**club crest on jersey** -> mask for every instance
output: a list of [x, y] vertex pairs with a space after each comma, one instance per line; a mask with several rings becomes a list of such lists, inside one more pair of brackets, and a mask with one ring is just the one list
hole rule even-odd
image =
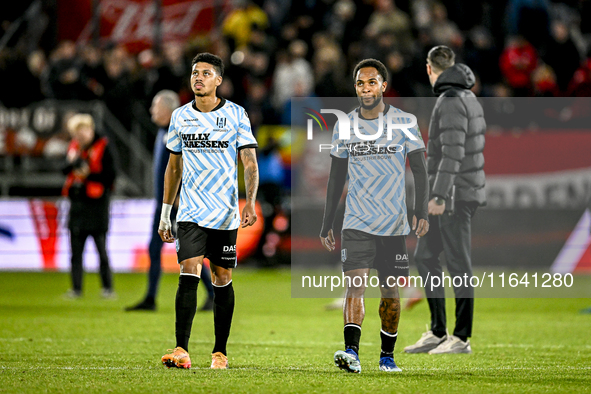
[[224, 128], [226, 125], [226, 118], [224, 117], [217, 117], [217, 121], [216, 123], [218, 128]]
[[346, 248], [341, 250], [341, 260], [343, 263], [346, 262], [347, 258], [347, 250]]

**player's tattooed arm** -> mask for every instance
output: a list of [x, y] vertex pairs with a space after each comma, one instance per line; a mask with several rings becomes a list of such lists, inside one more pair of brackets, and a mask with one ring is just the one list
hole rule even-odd
[[256, 160], [256, 156], [254, 148], [243, 148], [240, 152], [241, 159], [243, 163], [245, 171], [244, 172], [246, 191], [246, 203], [243, 209], [241, 225], [243, 228], [252, 225], [256, 222], [257, 218], [255, 210], [255, 203], [259, 182], [258, 165]]
[[259, 181], [258, 166], [256, 158], [255, 149], [253, 148], [245, 148], [240, 151], [241, 159], [244, 165], [245, 171], [244, 175], [245, 179], [247, 202], [253, 202], [256, 198], [258, 187]]

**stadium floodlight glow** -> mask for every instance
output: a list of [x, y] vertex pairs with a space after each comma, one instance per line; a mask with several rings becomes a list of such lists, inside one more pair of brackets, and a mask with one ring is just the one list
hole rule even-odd
[[[345, 112], [335, 109], [321, 109], [320, 113], [330, 113], [336, 115], [338, 120], [339, 139], [343, 140], [347, 140], [351, 139], [351, 128], [356, 137], [363, 141], [374, 141], [382, 137], [384, 130], [384, 118], [383, 113], [379, 112], [379, 127], [375, 134], [364, 134], [360, 132], [359, 125], [359, 117], [357, 112], [352, 113], [353, 121], [353, 125], [352, 129], [349, 116]], [[397, 129], [401, 131], [410, 139], [414, 141], [419, 140], [409, 129], [414, 128], [417, 124], [417, 119], [415, 115], [401, 111], [397, 112], [389, 111], [386, 117], [386, 131], [388, 140], [392, 140], [393, 130]], [[312, 119], [307, 119], [307, 140], [313, 140], [313, 123]], [[323, 116], [319, 113], [309, 108], [305, 108], [315, 112], [314, 113], [321, 119], [326, 127], [327, 124]], [[322, 125], [316, 116], [306, 112], [320, 125], [321, 130], [323, 130]]]

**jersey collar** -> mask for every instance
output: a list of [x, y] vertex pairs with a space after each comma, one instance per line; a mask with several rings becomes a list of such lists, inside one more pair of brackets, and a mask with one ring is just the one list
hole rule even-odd
[[[214, 108], [209, 112], [213, 112], [221, 108], [225, 105], [226, 101], [226, 99], [222, 97], [220, 97], [220, 103]], [[196, 107], [196, 102], [194, 99], [192, 102], [192, 108], [197, 111], [199, 112], [203, 112]]]
[[[366, 120], [374, 120], [378, 118], [371, 119], [367, 119], [363, 117], [360, 111], [361, 107], [357, 107], [356, 110], [358, 112], [359, 118]], [[384, 102], [385, 108], [383, 112], [384, 116], [389, 111], [390, 107], [390, 105]]]

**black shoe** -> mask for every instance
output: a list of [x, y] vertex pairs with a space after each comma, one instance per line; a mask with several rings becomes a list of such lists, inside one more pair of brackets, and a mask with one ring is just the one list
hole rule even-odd
[[154, 311], [156, 310], [156, 306], [155, 302], [149, 302], [145, 300], [136, 305], [125, 308], [125, 311]]
[[200, 311], [213, 311], [214, 304], [213, 299], [214, 298], [208, 297], [204, 304], [203, 305], [199, 310]]

